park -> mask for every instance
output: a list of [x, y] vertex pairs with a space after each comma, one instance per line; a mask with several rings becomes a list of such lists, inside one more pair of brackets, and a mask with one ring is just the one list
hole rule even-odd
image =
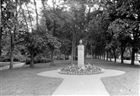
[[89, 96], [140, 96], [140, 13], [140, 0], [3, 0], [1, 3], [1, 12], [0, 16], [1, 20], [0, 43], [0, 95], [3, 96]]

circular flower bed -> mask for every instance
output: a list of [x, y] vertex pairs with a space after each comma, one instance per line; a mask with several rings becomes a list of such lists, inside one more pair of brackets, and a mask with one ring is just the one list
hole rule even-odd
[[63, 68], [58, 72], [61, 74], [74, 75], [89, 75], [103, 73], [104, 71], [104, 69], [96, 66], [94, 65], [89, 64], [84, 66], [85, 67], [78, 67], [78, 66], [73, 64], [73, 65]]

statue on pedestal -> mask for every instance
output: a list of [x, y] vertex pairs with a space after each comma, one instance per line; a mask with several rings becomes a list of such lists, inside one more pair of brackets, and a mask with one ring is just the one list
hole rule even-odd
[[82, 44], [82, 40], [79, 41], [80, 44], [78, 46], [78, 66], [80, 67], [84, 67], [84, 45]]

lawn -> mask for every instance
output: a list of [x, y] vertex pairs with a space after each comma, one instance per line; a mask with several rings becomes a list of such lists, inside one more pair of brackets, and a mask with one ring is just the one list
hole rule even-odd
[[37, 64], [36, 63], [35, 68], [29, 68], [29, 65], [25, 65], [25, 66], [21, 68], [17, 68], [12, 70], [6, 70], [0, 71], [0, 91], [2, 96], [13, 95], [28, 95], [32, 96], [37, 95], [51, 95], [61, 83], [64, 80], [59, 78], [54, 78], [38, 76], [36, 74], [40, 72], [52, 70], [55, 70], [62, 67], [62, 66], [66, 66], [68, 64], [61, 64], [61, 62], [57, 62], [56, 66], [49, 66], [49, 63], [43, 64]]
[[[11, 64], [9, 63], [11, 62], [0, 62], [0, 67], [6, 66]], [[12, 64], [18, 64], [20, 62], [15, 62]]]
[[[6, 70], [0, 71], [0, 79], [1, 77], [0, 84], [0, 88], [1, 92], [0, 94], [4, 96], [5, 95], [28, 95], [32, 96], [37, 95], [46, 95], [50, 96], [57, 88], [62, 82], [64, 80], [59, 78], [42, 77], [35, 74], [45, 71], [54, 70], [67, 66], [70, 63], [66, 62], [57, 61], [56, 64], [58, 66], [49, 66], [49, 63], [39, 64], [37, 64], [36, 63], [35, 68], [29, 68], [29, 65], [26, 65], [21, 68], [17, 68], [12, 70]], [[138, 86], [140, 85], [139, 80], [140, 80], [139, 76], [140, 76], [139, 72], [140, 70], [140, 66], [134, 66], [126, 64], [121, 64], [107, 61], [96, 59], [92, 60], [86, 60], [86, 62], [91, 62], [91, 64], [94, 64], [100, 67], [106, 68], [107, 69], [111, 69], [125, 71], [126, 73], [122, 75], [113, 77], [108, 77], [102, 78], [102, 80], [106, 88], [110, 94], [111, 96], [120, 95], [125, 95], [134, 96], [134, 95], [138, 96], [139, 94], [139, 88]]]
[[[140, 89], [140, 66], [138, 65], [132, 65], [117, 63], [106, 61], [104, 60], [94, 59], [91, 64], [92, 64], [102, 67], [106, 69], [112, 69], [116, 70], [125, 71], [126, 73], [122, 75], [118, 76], [110, 77], [106, 77], [101, 79], [109, 93], [110, 93], [111, 96], [119, 96], [117, 95], [122, 96], [140, 96], [139, 89], [140, 91], [139, 87]], [[91, 62], [91, 60], [88, 61]]]

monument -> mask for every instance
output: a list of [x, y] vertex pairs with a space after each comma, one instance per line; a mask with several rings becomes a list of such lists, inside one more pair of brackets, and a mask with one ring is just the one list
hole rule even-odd
[[82, 40], [79, 41], [80, 44], [78, 46], [78, 67], [84, 67], [84, 45], [82, 44]]
[[91, 63], [85, 64], [84, 62], [85, 58], [84, 57], [84, 45], [82, 44], [82, 40], [79, 41], [80, 44], [78, 46], [78, 65], [76, 64], [72, 64], [71, 66], [65, 67], [57, 71], [61, 74], [74, 75], [89, 75], [103, 73], [104, 71], [104, 69], [94, 65], [89, 64]]

